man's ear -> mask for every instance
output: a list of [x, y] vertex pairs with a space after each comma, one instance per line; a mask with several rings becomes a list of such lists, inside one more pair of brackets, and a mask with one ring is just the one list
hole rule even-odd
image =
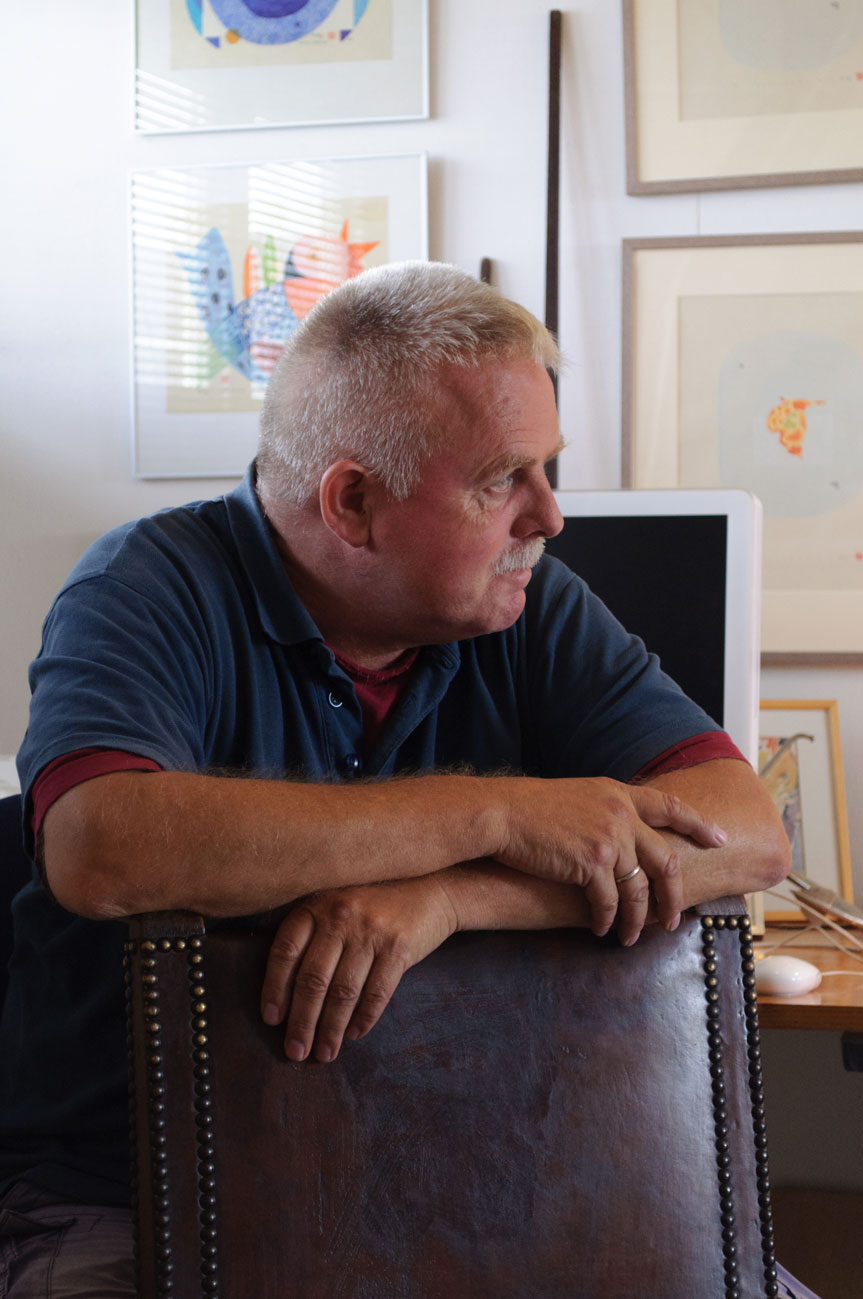
[[371, 497], [373, 493], [374, 479], [369, 470], [355, 461], [343, 460], [329, 466], [321, 479], [319, 490], [319, 502], [322, 520], [331, 531], [348, 545], [358, 548], [368, 544], [371, 530]]

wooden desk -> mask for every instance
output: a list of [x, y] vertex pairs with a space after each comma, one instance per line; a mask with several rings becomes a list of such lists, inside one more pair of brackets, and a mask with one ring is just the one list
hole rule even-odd
[[[796, 956], [817, 966], [823, 971], [840, 970], [841, 974], [825, 978], [817, 989], [801, 996], [785, 997], [758, 995], [759, 1020], [761, 1028], [808, 1029], [863, 1033], [863, 976], [863, 962], [846, 955], [816, 933], [810, 932], [780, 949], [781, 953]], [[757, 954], [788, 935], [789, 931], [768, 927], [765, 937], [755, 945]]]

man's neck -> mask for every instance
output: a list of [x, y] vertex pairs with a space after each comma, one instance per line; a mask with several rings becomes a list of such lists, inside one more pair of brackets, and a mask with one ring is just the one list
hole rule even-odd
[[317, 626], [325, 642], [336, 654], [361, 668], [377, 671], [392, 666], [407, 652], [418, 647], [400, 643], [385, 631], [378, 637], [367, 624], [368, 607], [358, 594], [351, 598], [352, 582], [337, 580], [343, 567], [336, 555], [319, 555], [312, 531], [303, 526], [303, 520], [298, 519], [296, 530], [291, 529], [291, 535], [297, 539], [289, 545], [282, 531], [270, 519], [270, 527], [284, 567], [296, 594]]

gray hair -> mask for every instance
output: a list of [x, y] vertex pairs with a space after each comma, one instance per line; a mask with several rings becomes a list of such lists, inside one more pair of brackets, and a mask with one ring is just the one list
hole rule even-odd
[[270, 499], [299, 506], [315, 496], [326, 467], [341, 459], [355, 459], [376, 474], [393, 498], [404, 499], [418, 486], [423, 463], [445, 437], [435, 383], [444, 367], [473, 368], [484, 362], [528, 359], [555, 370], [561, 357], [553, 337], [531, 313], [456, 267], [439, 263], [403, 262], [364, 271], [322, 298], [291, 336], [269, 379], [261, 417], [257, 471]]

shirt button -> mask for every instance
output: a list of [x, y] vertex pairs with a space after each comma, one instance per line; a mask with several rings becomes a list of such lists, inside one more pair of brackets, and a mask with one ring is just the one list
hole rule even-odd
[[362, 764], [360, 757], [354, 753], [349, 753], [343, 757], [343, 766], [346, 773], [350, 776], [355, 776], [359, 774]]
[[328, 694], [328, 703], [334, 708], [339, 708], [343, 706], [343, 702], [332, 690]]

